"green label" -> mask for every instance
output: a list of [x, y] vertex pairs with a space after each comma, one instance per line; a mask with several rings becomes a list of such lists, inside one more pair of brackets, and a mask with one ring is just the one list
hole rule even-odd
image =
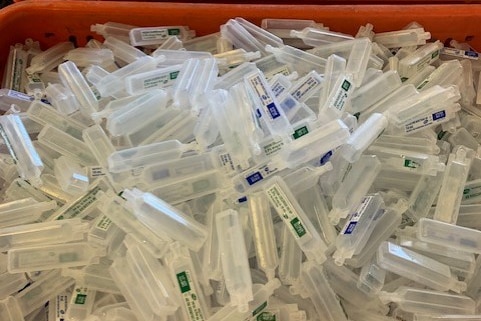
[[263, 303], [253, 311], [252, 316], [256, 316], [258, 314], [267, 307], [267, 301]]
[[176, 275], [177, 280], [183, 301], [184, 308], [188, 315], [189, 321], [204, 321], [205, 319], [203, 311], [201, 305], [199, 297], [196, 292], [196, 288], [195, 284], [191, 278], [191, 274], [188, 269], [177, 274]]
[[420, 164], [413, 160], [405, 159], [404, 162], [404, 167], [412, 168], [416, 168], [420, 167]]
[[180, 71], [175, 71], [170, 73], [169, 72], [169, 76], [171, 80], [175, 80], [177, 78]]
[[440, 131], [437, 136], [437, 139], [440, 140], [449, 132], [445, 131]]
[[189, 292], [191, 289], [187, 275], [185, 271], [181, 272], [176, 275], [180, 290], [181, 290], [181, 293]]
[[345, 80], [344, 80], [341, 87], [346, 91], [348, 91], [351, 86], [351, 83], [349, 81]]
[[293, 138], [296, 139], [297, 139], [309, 133], [307, 126], [303, 126], [295, 130], [294, 135], [293, 133]]
[[79, 304], [81, 305], [85, 304], [87, 296], [88, 295], [82, 294], [78, 294], [75, 299], [75, 304]]
[[306, 230], [300, 221], [299, 218], [296, 217], [290, 221], [290, 223], [296, 232], [299, 237], [301, 237], [306, 234]]
[[277, 320], [276, 315], [270, 312], [262, 312], [261, 314], [257, 316], [256, 320], [259, 321], [275, 321]]
[[174, 28], [172, 29], [168, 29], [168, 34], [172, 36], [176, 36], [181, 34], [179, 33], [181, 33], [179, 28]]
[[463, 200], [467, 200], [472, 198], [476, 198], [480, 196], [481, 196], [481, 186], [477, 185], [479, 186], [474, 186], [467, 188], [466, 187], [463, 191], [463, 197], [462, 195]]
[[439, 54], [439, 50], [436, 50], [436, 51], [432, 53], [431, 58], [432, 59], [436, 58]]
[[275, 209], [278, 214], [282, 218], [289, 229], [295, 238], [298, 239], [302, 237], [306, 238], [310, 238], [312, 237], [305, 227], [294, 205], [278, 184], [274, 183], [273, 185], [266, 189], [266, 193], [271, 204]]

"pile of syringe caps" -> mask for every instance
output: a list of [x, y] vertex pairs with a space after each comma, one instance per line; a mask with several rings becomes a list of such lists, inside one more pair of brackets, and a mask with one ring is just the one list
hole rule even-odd
[[315, 21], [264, 19], [260, 27], [237, 17], [220, 26], [220, 32], [198, 37], [186, 26], [139, 27], [110, 22], [91, 26], [93, 31], [106, 38], [103, 42], [92, 40], [82, 49], [66, 41], [44, 49], [33, 39], [11, 46], [0, 99], [1, 166], [2, 198], [0, 212], [0, 321], [282, 321], [481, 320], [481, 154], [478, 150], [481, 139], [481, 92], [478, 86], [481, 64], [475, 49], [454, 40], [444, 44], [415, 22], [398, 31], [375, 32], [372, 25], [361, 26], [355, 36], [339, 33]]

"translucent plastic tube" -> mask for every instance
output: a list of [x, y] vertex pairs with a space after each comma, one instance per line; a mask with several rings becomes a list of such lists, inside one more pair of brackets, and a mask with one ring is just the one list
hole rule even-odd
[[279, 259], [277, 253], [277, 247], [274, 232], [274, 228], [268, 199], [265, 197], [264, 193], [251, 194], [248, 199], [249, 205], [249, 212], [251, 220], [251, 224], [254, 236], [254, 243], [256, 250], [256, 256], [260, 267], [265, 273], [269, 281], [275, 277], [275, 271], [279, 263]]
[[145, 193], [137, 189], [123, 191], [123, 196], [128, 200], [127, 205], [132, 208], [135, 215], [144, 224], [156, 234], [165, 234], [173, 239], [178, 241], [194, 250], [199, 250], [205, 241], [207, 234], [206, 228], [201, 224], [160, 199], [149, 193]]
[[377, 262], [380, 267], [397, 274], [440, 291], [452, 290], [459, 293], [466, 289], [466, 283], [459, 281], [451, 272], [448, 266], [423, 255], [386, 241], [380, 245], [377, 254]]
[[232, 305], [237, 306], [239, 312], [247, 312], [249, 307], [249, 302], [253, 300], [252, 283], [249, 267], [247, 252], [245, 248], [245, 244], [243, 232], [240, 223], [237, 211], [231, 210], [226, 210], [216, 215], [216, 226], [217, 234], [220, 245], [222, 268], [225, 278], [226, 286], [229, 293]]
[[264, 190], [271, 204], [287, 226], [289, 231], [295, 238], [299, 246], [309, 259], [321, 264], [327, 259], [325, 254], [327, 247], [298, 203], [294, 196], [281, 177], [275, 176], [269, 180]]

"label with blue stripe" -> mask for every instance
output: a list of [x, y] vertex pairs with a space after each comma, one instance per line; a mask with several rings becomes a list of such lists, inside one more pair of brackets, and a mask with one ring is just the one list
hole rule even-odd
[[249, 185], [252, 185], [263, 179], [263, 177], [261, 173], [259, 172], [254, 172], [254, 173], [250, 175], [245, 178]]

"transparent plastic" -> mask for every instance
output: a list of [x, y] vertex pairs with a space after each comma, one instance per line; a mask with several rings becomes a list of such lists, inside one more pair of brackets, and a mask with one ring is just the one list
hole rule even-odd
[[127, 199], [127, 206], [133, 209], [135, 216], [141, 221], [150, 229], [157, 234], [164, 234], [171, 238], [180, 242], [195, 251], [199, 250], [205, 241], [207, 236], [207, 231], [206, 227], [162, 200], [150, 193], [145, 193], [137, 189], [125, 190], [122, 195]]
[[244, 236], [238, 212], [234, 210], [226, 210], [216, 215], [216, 229], [220, 247], [222, 267], [227, 289], [229, 292], [231, 304], [237, 307], [239, 312], [247, 312], [249, 307], [249, 302], [253, 300], [252, 283], [249, 267], [247, 252], [244, 246], [245, 245]]
[[466, 181], [468, 176], [472, 161], [475, 156], [475, 152], [472, 150], [461, 145], [454, 153], [450, 154], [447, 164], [446, 169], [436, 205], [436, 210], [433, 219], [453, 224], [456, 223], [459, 212], [459, 208], [465, 189]]
[[79, 241], [83, 240], [88, 229], [88, 223], [82, 223], [80, 219], [59, 220], [40, 223], [26, 224], [19, 226], [14, 226], [0, 229], [0, 237], [1, 251], [4, 252], [16, 247], [20, 247], [39, 244], [53, 244], [66, 242]]
[[419, 220], [417, 227], [418, 228], [417, 237], [421, 240], [446, 246], [450, 248], [472, 253], [481, 253], [481, 231], [431, 219], [423, 218]]
[[50, 125], [46, 125], [40, 132], [38, 136], [38, 141], [44, 145], [73, 160], [82, 165], [87, 166], [94, 165], [97, 163], [89, 148], [83, 141], [72, 136]]
[[333, 255], [336, 265], [343, 265], [345, 260], [351, 258], [354, 254], [358, 254], [362, 249], [368, 240], [381, 214], [384, 210], [384, 203], [382, 198], [379, 194], [375, 194], [364, 197], [360, 204], [354, 212], [350, 214], [336, 239], [336, 250]]
[[436, 290], [443, 291], [451, 290], [455, 292], [460, 293], [466, 290], [466, 283], [459, 281], [452, 273], [449, 266], [423, 255], [390, 242], [385, 241], [380, 246], [377, 253], [377, 263], [381, 268], [417, 282]]
[[415, 51], [399, 61], [399, 71], [401, 76], [409, 78], [427, 66], [431, 64], [438, 59], [439, 59], [440, 51], [444, 46], [439, 40], [433, 43], [425, 44]]
[[26, 68], [26, 72], [30, 74], [45, 72], [49, 71], [53, 69], [64, 60], [63, 58], [66, 53], [74, 48], [74, 44], [70, 42], [61, 42], [38, 54], [33, 57], [31, 61], [30, 66]]
[[452, 314], [465, 314], [467, 315], [475, 313], [475, 304], [473, 300], [467, 296], [450, 294], [443, 292], [404, 287], [400, 287], [394, 292], [389, 293], [385, 292], [380, 292], [380, 299], [384, 302], [394, 302], [400, 306], [404, 310], [410, 312], [422, 314], [433, 314], [437, 315]]
[[329, 216], [331, 223], [336, 224], [342, 219], [347, 217], [350, 212], [359, 205], [362, 199], [367, 193], [381, 169], [381, 163], [375, 155], [364, 155], [354, 164], [337, 190], [332, 199], [332, 208]]
[[346, 142], [341, 148], [341, 152], [343, 157], [351, 163], [357, 162], [361, 156], [361, 155], [384, 130], [388, 125], [388, 119], [384, 115], [377, 113], [372, 113], [370, 117], [357, 128], [349, 137]]
[[288, 187], [281, 177], [275, 175], [264, 185], [264, 190], [272, 206], [283, 220], [292, 235], [301, 249], [306, 255], [308, 259], [321, 264], [326, 260], [326, 254], [327, 246], [320, 236]]
[[71, 90], [80, 104], [80, 110], [85, 117], [89, 117], [91, 113], [98, 111], [99, 107], [99, 103], [96, 96], [79, 70], [75, 64], [71, 61], [67, 61], [59, 65], [58, 69], [59, 75], [63, 85]]
[[126, 39], [121, 40], [122, 38], [115, 36], [108, 35], [103, 43], [104, 46], [111, 50], [115, 58], [120, 60], [122, 62], [127, 63], [131, 63], [135, 61], [140, 58], [147, 56], [144, 52], [132, 46], [125, 41]]
[[393, 48], [414, 46], [426, 44], [426, 40], [428, 40], [431, 38], [431, 34], [429, 32], [425, 32], [424, 28], [416, 28], [412, 29], [409, 29], [378, 33], [377, 31], [373, 40], [378, 43], [379, 43], [388, 48]]
[[19, 175], [23, 178], [28, 180], [35, 186], [41, 185], [40, 175], [44, 167], [43, 163], [35, 148], [22, 120], [19, 115], [12, 115], [14, 114], [0, 116], [0, 135], [5, 145], [16, 164]]
[[[54, 84], [51, 83], [46, 87], [45, 92], [47, 97], [53, 106], [61, 113], [65, 115], [68, 115], [73, 113], [79, 109], [79, 103], [72, 92], [64, 86], [58, 83]], [[29, 110], [33, 108], [30, 107]]]
[[14, 248], [8, 251], [8, 269], [11, 273], [39, 271], [46, 270], [87, 265], [93, 263], [98, 263], [100, 257], [105, 255], [105, 249], [93, 247], [88, 242], [77, 242], [75, 243], [58, 244], [48, 245], [41, 245], [18, 248]]
[[260, 192], [258, 193], [249, 195], [248, 200], [251, 225], [253, 231], [254, 243], [256, 251], [256, 255], [259, 267], [261, 269], [266, 273], [268, 280], [272, 280], [275, 276], [275, 272], [279, 263], [279, 259], [277, 253], [277, 246], [274, 231], [274, 227], [270, 209], [270, 205], [268, 200], [264, 193]]

